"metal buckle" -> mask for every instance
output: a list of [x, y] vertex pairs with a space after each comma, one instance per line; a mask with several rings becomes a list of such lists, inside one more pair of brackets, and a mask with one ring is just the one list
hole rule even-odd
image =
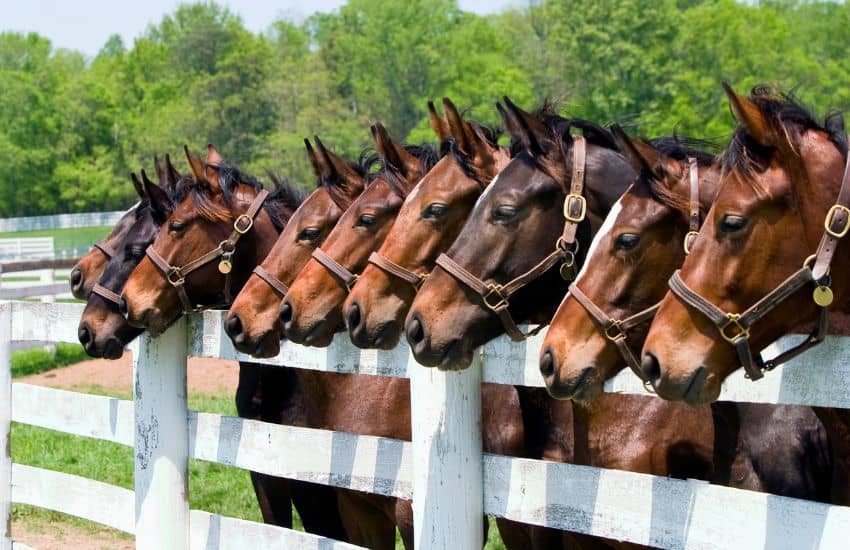
[[[488, 292], [481, 297], [485, 305], [494, 312], [508, 306], [508, 298], [504, 296], [501, 292], [503, 288], [502, 285], [491, 283], [486, 286]], [[493, 295], [497, 296], [499, 301], [494, 304], [492, 304], [489, 300]]]
[[[719, 327], [719, 332], [724, 339], [731, 344], [735, 344], [742, 339], [749, 339], [749, 329], [740, 324], [740, 314], [731, 313], [727, 313], [727, 321], [723, 325]], [[738, 329], [738, 333], [730, 336], [726, 333], [726, 329], [731, 326], [733, 326]]]
[[[254, 222], [253, 218], [246, 214], [242, 214], [236, 218], [233, 225], [234, 231], [240, 234], [244, 234], [248, 232], [252, 227]], [[247, 222], [247, 226], [244, 227], [244, 229], [239, 226], [240, 222], [244, 220]]]
[[[827, 233], [834, 238], [839, 239], [843, 238], [847, 234], [850, 229], [850, 209], [840, 204], [834, 204], [829, 210], [825, 218], [824, 224], [824, 228]], [[846, 218], [842, 228], [840, 231], [833, 231], [831, 228], [831, 222], [833, 221], [836, 211], [840, 211], [845, 214]]]
[[625, 331], [622, 329], [620, 320], [611, 319], [608, 326], [604, 330], [605, 335], [607, 339], [613, 341], [619, 338], [625, 338], [626, 336]]
[[179, 268], [174, 267], [165, 275], [169, 283], [173, 286], [178, 286], [183, 285], [185, 281], [185, 277], [182, 272]]
[[[579, 223], [585, 219], [587, 207], [586, 199], [581, 195], [571, 193], [567, 195], [564, 202], [563, 213], [565, 219], [570, 222], [575, 223]], [[571, 207], [575, 200], [580, 204], [580, 212], [578, 216], [573, 216]]]
[[356, 274], [352, 274], [352, 279], [344, 284], [346, 288], [349, 293], [351, 292], [353, 287], [357, 282], [359, 279], [360, 275]]
[[689, 231], [686, 235], [683, 243], [684, 253], [689, 256], [692, 241], [697, 237], [698, 233], [697, 231]]

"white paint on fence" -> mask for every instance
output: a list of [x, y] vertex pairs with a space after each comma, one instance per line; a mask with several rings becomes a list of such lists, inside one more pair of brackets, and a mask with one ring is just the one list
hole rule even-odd
[[186, 374], [186, 322], [182, 319], [156, 339], [143, 335], [140, 339], [138, 352], [133, 358], [135, 413], [135, 458], [134, 462], [136, 543], [139, 548], [167, 548], [171, 550], [189, 550], [188, 468], [188, 420]]
[[11, 535], [11, 502], [12, 480], [12, 466], [10, 448], [12, 405], [11, 359], [12, 343], [12, 305], [8, 303], [0, 303], [0, 550], [10, 550], [12, 546]]
[[414, 457], [414, 544], [417, 549], [477, 549], [483, 546], [483, 490], [481, 422], [481, 365], [477, 358], [470, 369], [457, 372], [446, 372], [419, 366], [411, 355], [408, 370], [411, 374], [411, 408]]
[[203, 511], [191, 510], [190, 514], [191, 534], [191, 550], [237, 550], [275, 548], [306, 550], [358, 550], [362, 547], [307, 533], [286, 529], [272, 525], [252, 522], [213, 514]]
[[134, 500], [133, 491], [101, 482], [74, 475], [17, 464], [13, 464], [13, 485], [12, 500], [17, 503], [31, 505], [73, 515], [99, 523], [132, 534], [134, 530]]
[[[134, 446], [134, 410], [133, 401], [43, 387], [21, 383], [13, 383], [12, 402], [12, 412], [14, 421], [76, 435], [90, 437], [129, 446]], [[46, 406], [53, 402], [56, 406]]]
[[412, 499], [410, 443], [399, 440], [323, 430], [286, 426], [211, 414], [192, 412], [190, 416], [190, 457], [238, 467], [272, 475], [407, 499]]
[[675, 479], [574, 465], [485, 455], [486, 512], [518, 521], [670, 549], [719, 550], [738, 548], [796, 549], [801, 548], [846, 548], [850, 534], [850, 508], [712, 485], [701, 481]]
[[55, 254], [53, 237], [22, 237], [20, 238], [0, 238], [0, 260], [5, 261], [13, 261], [31, 259], [53, 259]]
[[50, 215], [46, 216], [16, 217], [0, 219], [0, 233], [51, 229], [115, 226], [125, 212], [121, 211], [112, 211], [110, 212], [102, 212], [67, 214]]

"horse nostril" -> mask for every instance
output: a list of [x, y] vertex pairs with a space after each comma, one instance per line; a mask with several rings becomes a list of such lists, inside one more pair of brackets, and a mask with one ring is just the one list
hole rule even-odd
[[660, 380], [661, 376], [660, 365], [656, 357], [652, 353], [648, 353], [643, 356], [641, 364], [641, 369], [648, 380], [654, 385]]
[[284, 301], [280, 308], [279, 315], [279, 319], [282, 327], [287, 327], [291, 323], [293, 316], [293, 309], [291, 303], [288, 301]]
[[547, 349], [541, 357], [539, 363], [539, 367], [540, 371], [544, 378], [549, 378], [554, 374], [555, 368], [555, 362], [554, 357], [550, 349]]
[[359, 306], [355, 301], [348, 309], [346, 322], [349, 330], [352, 330], [358, 327], [361, 323], [361, 314]]
[[415, 317], [407, 324], [406, 331], [406, 335], [410, 344], [415, 346], [424, 340], [425, 336], [425, 332], [420, 320]]
[[78, 290], [82, 286], [83, 278], [82, 270], [78, 267], [74, 267], [71, 272], [69, 276], [70, 283], [73, 290]]
[[242, 334], [243, 328], [241, 320], [237, 314], [232, 314], [226, 319], [225, 326], [225, 330], [231, 338], [236, 338]]
[[78, 339], [85, 349], [90, 345], [93, 340], [92, 334], [87, 324], [84, 323], [79, 326], [78, 332]]

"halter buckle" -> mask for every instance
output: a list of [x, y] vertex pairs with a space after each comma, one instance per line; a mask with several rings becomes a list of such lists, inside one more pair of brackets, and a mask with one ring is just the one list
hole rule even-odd
[[[486, 286], [488, 292], [481, 297], [485, 305], [491, 310], [495, 312], [509, 305], [508, 300], [502, 293], [503, 288], [502, 285], [491, 283]], [[499, 299], [495, 304], [490, 302], [490, 300], [494, 296]]]
[[[572, 193], [567, 195], [564, 202], [563, 211], [564, 218], [569, 222], [576, 223], [580, 223], [585, 219], [587, 207], [586, 199], [581, 195]], [[573, 206], [578, 204], [579, 211], [579, 215], [573, 215]]]
[[683, 242], [683, 247], [685, 255], [689, 255], [690, 251], [691, 251], [691, 247], [693, 240], [697, 237], [698, 233], [697, 231], [689, 231], [686, 235]]
[[[827, 234], [834, 238], [839, 239], [843, 238], [847, 234], [850, 229], [850, 209], [840, 204], [834, 204], [827, 213], [824, 223], [824, 228]], [[845, 220], [841, 229], [837, 231], [832, 230], [831, 225], [835, 217], [836, 212], [843, 212], [845, 215]]]
[[[740, 314], [732, 313], [727, 313], [727, 320], [723, 325], [719, 327], [719, 331], [722, 337], [729, 343], [734, 345], [740, 340], [749, 338], [749, 328], [743, 326], [740, 322]], [[730, 326], [736, 328], [738, 332], [729, 336], [726, 331]]]
[[185, 281], [185, 277], [180, 269], [181, 268], [174, 267], [167, 273], [166, 277], [168, 281], [171, 285], [175, 287], [183, 285]]
[[614, 341], [621, 338], [625, 338], [626, 336], [625, 332], [622, 328], [620, 320], [612, 319], [604, 330], [604, 333], [607, 339]]
[[[240, 234], [245, 234], [253, 227], [254, 221], [252, 217], [245, 214], [240, 214], [236, 219], [233, 225], [234, 231]], [[242, 227], [240, 225], [241, 221], [247, 224]]]

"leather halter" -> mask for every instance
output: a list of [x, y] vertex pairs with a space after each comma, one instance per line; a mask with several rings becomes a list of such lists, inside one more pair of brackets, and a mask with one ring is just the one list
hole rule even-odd
[[98, 283], [93, 286], [92, 293], [98, 295], [105, 300], [115, 305], [120, 310], [124, 302], [123, 298], [118, 294], [110, 290], [103, 286]]
[[[586, 218], [587, 204], [583, 194], [586, 153], [586, 142], [584, 136], [576, 136], [573, 143], [573, 165], [570, 189], [565, 199], [563, 207], [565, 222], [562, 234], [555, 243], [555, 250], [529, 270], [503, 285], [498, 283], [486, 283], [465, 269], [445, 253], [441, 254], [435, 263], [460, 282], [466, 285], [480, 296], [484, 305], [499, 317], [509, 337], [514, 341], [521, 341], [539, 332], [544, 325], [539, 326], [528, 333], [524, 333], [518, 328], [509, 311], [509, 299], [517, 291], [541, 276], [558, 263], [562, 261], [561, 274], [564, 279], [571, 280], [575, 277], [577, 243], [575, 237], [579, 224]], [[562, 154], [566, 160], [566, 155], [562, 147]]]
[[[591, 300], [574, 282], [569, 288], [570, 293], [586, 311], [606, 339], [615, 345], [628, 367], [642, 380], [647, 391], [651, 391], [650, 382], [642, 370], [638, 358], [628, 341], [628, 332], [636, 327], [649, 321], [654, 317], [660, 305], [660, 301], [624, 319], [616, 319], [608, 315]], [[700, 224], [699, 180], [697, 159], [688, 156], [689, 204], [689, 230], [683, 241], [684, 254], [689, 254], [691, 245], [698, 232]]]
[[171, 266], [152, 246], [147, 247], [146, 254], [161, 272], [171, 286], [176, 289], [185, 314], [202, 308], [193, 306], [186, 292], [184, 285], [186, 277], [194, 271], [217, 259], [222, 258], [219, 268], [221, 272], [225, 274], [224, 296], [227, 303], [231, 301], [230, 285], [231, 287], [230, 263], [239, 239], [253, 227], [255, 218], [269, 194], [268, 190], [262, 189], [257, 195], [245, 213], [238, 216], [233, 223], [233, 230], [228, 238], [220, 243], [216, 248], [180, 267]]
[[104, 254], [108, 259], [112, 259], [116, 255], [116, 251], [111, 247], [104, 241], [93, 243], [92, 247], [98, 250]]
[[367, 261], [387, 273], [410, 283], [417, 292], [428, 276], [428, 273], [420, 274], [412, 271], [388, 259], [378, 252], [372, 252]]
[[253, 271], [253, 274], [257, 274], [258, 278], [265, 282], [283, 298], [288, 292], [288, 286], [260, 265], [257, 265]]
[[350, 292], [356, 282], [359, 278], [359, 274], [355, 274], [332, 258], [320, 248], [315, 248], [312, 253], [312, 258], [314, 259], [328, 271], [346, 292]]
[[[804, 260], [802, 267], [742, 313], [725, 312], [693, 290], [682, 279], [678, 269], [668, 283], [673, 294], [684, 303], [706, 316], [717, 328], [721, 336], [734, 347], [748, 379], [757, 380], [762, 378], [766, 372], [820, 343], [824, 339], [828, 325], [827, 308], [831, 303], [831, 280], [829, 276], [830, 265], [838, 243], [850, 229], [850, 184], [850, 154], [848, 154], [841, 186], [836, 201], [827, 212], [824, 223], [824, 233], [815, 253]], [[815, 297], [820, 290], [830, 295], [829, 303], [823, 305], [816, 303], [820, 314], [805, 341], [766, 361], [759, 352], [753, 356], [749, 341], [751, 326], [793, 295], [800, 289], [810, 284], [816, 285]]]

